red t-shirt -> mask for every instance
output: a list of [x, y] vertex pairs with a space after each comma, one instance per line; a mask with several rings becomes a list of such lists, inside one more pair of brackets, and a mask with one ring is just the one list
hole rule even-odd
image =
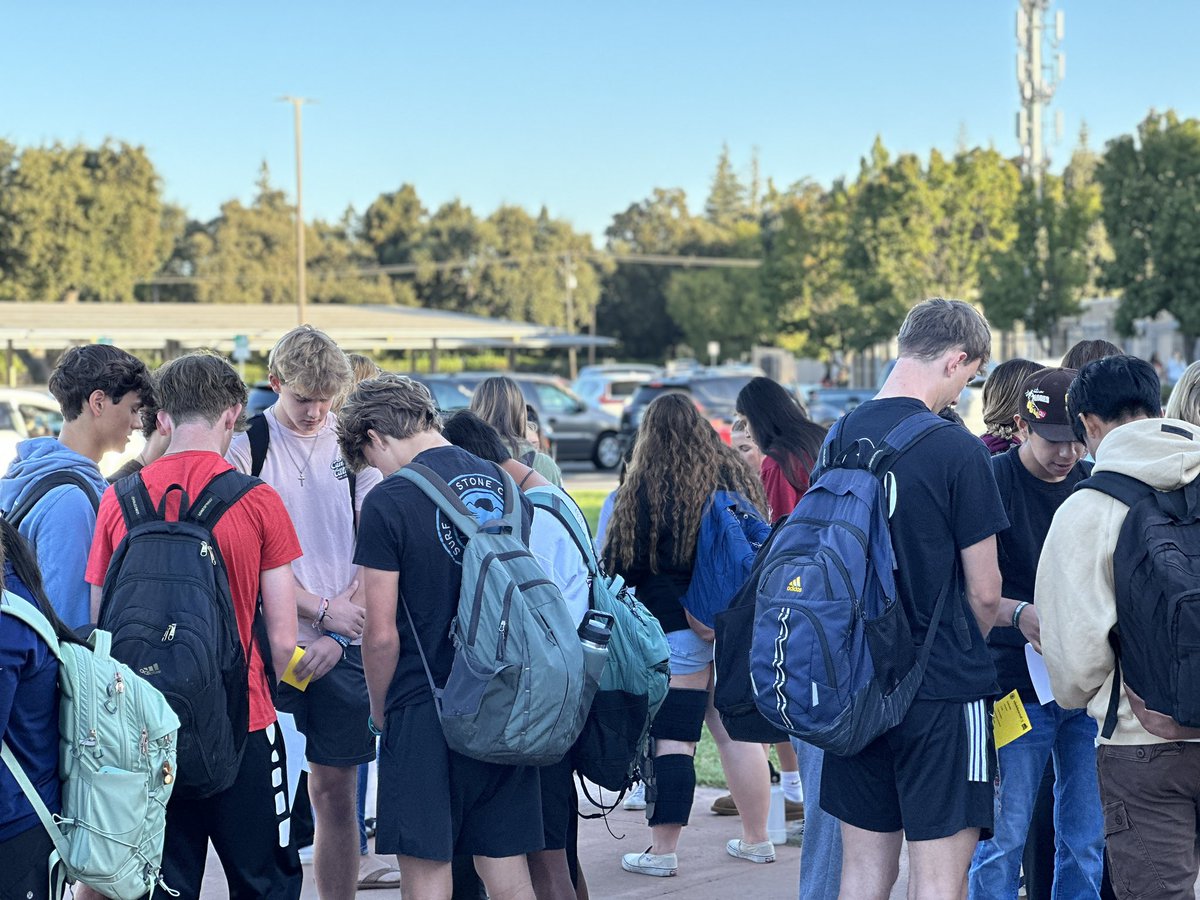
[[[289, 563], [303, 555], [294, 528], [277, 492], [265, 484], [252, 489], [227, 511], [217, 523], [214, 533], [226, 567], [240, 636], [249, 658], [249, 727], [252, 732], [265, 728], [277, 720], [257, 643], [251, 640], [253, 618], [258, 598], [260, 573]], [[140, 471], [152, 501], [157, 505], [167, 487], [179, 483], [193, 502], [213, 477], [234, 467], [213, 451], [189, 451], [165, 455]], [[102, 586], [112, 555], [127, 531], [113, 488], [106, 490], [98, 510], [95, 534], [86, 571], [87, 582]], [[178, 509], [173, 502], [167, 515], [173, 517]]]
[[798, 488], [789, 482], [778, 462], [770, 457], [764, 456], [761, 468], [761, 477], [772, 519], [790, 515], [802, 496], [808, 490], [809, 482], [807, 466], [796, 466], [797, 477], [802, 479], [802, 483]]

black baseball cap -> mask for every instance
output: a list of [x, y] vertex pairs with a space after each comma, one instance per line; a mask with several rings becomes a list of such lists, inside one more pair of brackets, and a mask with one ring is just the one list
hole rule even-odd
[[1077, 373], [1075, 369], [1059, 368], [1043, 368], [1031, 374], [1022, 385], [1019, 414], [1039, 437], [1052, 442], [1077, 442], [1078, 438], [1072, 426], [1067, 409], [1067, 396], [1069, 388]]

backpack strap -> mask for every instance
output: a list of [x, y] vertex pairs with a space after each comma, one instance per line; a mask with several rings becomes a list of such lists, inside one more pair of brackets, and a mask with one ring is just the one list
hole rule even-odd
[[87, 498], [94, 512], [98, 511], [99, 499], [91, 483], [78, 472], [64, 469], [52, 472], [38, 480], [13, 509], [4, 516], [14, 527], [18, 527], [33, 509], [50, 491], [63, 486], [73, 486], [79, 488]]
[[62, 896], [65, 885], [65, 874], [62, 868], [62, 861], [67, 858], [69, 850], [65, 837], [50, 811], [16, 758], [7, 741], [1, 741], [0, 746], [0, 756], [21, 789], [53, 843], [54, 849], [49, 858], [49, 866], [51, 874], [51, 896], [56, 897]]
[[200, 525], [211, 533], [222, 516], [248, 492], [263, 483], [259, 478], [246, 475], [234, 469], [229, 469], [215, 476], [205, 487], [188, 512], [188, 520]]
[[869, 470], [878, 477], [882, 477], [890, 471], [899, 459], [917, 443], [940, 428], [953, 426], [955, 424], [930, 412], [919, 412], [903, 419], [890, 430], [879, 447], [871, 457], [868, 463]]
[[270, 430], [264, 414], [259, 413], [249, 419], [247, 427], [247, 436], [249, 441], [251, 456], [250, 474], [256, 477], [260, 476], [267, 456], [270, 438]]
[[[1160, 493], [1151, 486], [1130, 476], [1111, 471], [1094, 472], [1090, 477], [1078, 483], [1072, 491], [1094, 490], [1113, 498], [1131, 509], [1139, 503]], [[1114, 671], [1112, 687], [1104, 721], [1101, 727], [1101, 736], [1106, 739], [1112, 738], [1118, 721], [1119, 702], [1122, 682], [1119, 625], [1119, 621], [1109, 633], [1108, 639], [1114, 653]]]
[[24, 600], [17, 597], [4, 589], [0, 597], [0, 613], [12, 615], [32, 629], [42, 641], [46, 643], [55, 656], [59, 657], [59, 641], [50, 622], [38, 608]]
[[115, 483], [114, 489], [122, 514], [126, 531], [131, 531], [137, 525], [160, 518], [149, 495], [140, 471], [124, 477]]
[[510, 475], [498, 466], [504, 485], [504, 507], [501, 517], [482, 526], [444, 479], [429, 467], [418, 463], [410, 463], [398, 471], [399, 475], [414, 484], [445, 514], [449, 517], [457, 529], [468, 539], [484, 527], [491, 529], [508, 527], [514, 534], [522, 534], [523, 518], [521, 506], [517, 499], [519, 490]]
[[581, 524], [577, 517], [567, 509], [562, 497], [558, 493], [540, 486], [530, 490], [527, 495], [536, 509], [544, 511], [555, 517], [567, 530], [580, 553], [591, 577], [600, 576], [599, 565], [590, 533], [581, 529]]

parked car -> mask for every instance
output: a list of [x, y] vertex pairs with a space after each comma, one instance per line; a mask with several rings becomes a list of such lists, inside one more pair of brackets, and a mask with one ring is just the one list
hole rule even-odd
[[256, 383], [249, 387], [248, 398], [244, 414], [247, 419], [263, 412], [277, 401], [277, 395], [271, 387], [269, 382], [264, 380]]
[[56, 437], [61, 430], [63, 421], [58, 402], [47, 392], [33, 390], [0, 388], [0, 474], [7, 470], [8, 465], [16, 456], [16, 445], [25, 439], [44, 436]]
[[462, 383], [454, 380], [454, 376], [431, 374], [412, 374], [408, 376], [428, 387], [439, 410], [445, 413], [450, 413], [469, 406], [472, 391]]
[[630, 364], [626, 365], [601, 365], [585, 367], [571, 387], [574, 392], [590, 404], [619, 418], [638, 386], [658, 376], [662, 370], [652, 366]]
[[731, 426], [735, 411], [736, 398], [741, 389], [755, 376], [751, 373], [729, 374], [719, 370], [697, 369], [691, 372], [649, 381], [639, 387], [622, 415], [619, 435], [623, 454], [631, 449], [646, 408], [657, 397], [666, 393], [682, 393], [688, 395], [701, 413], [710, 423], [725, 443], [731, 443]]
[[614, 416], [592, 407], [569, 389], [563, 380], [554, 376], [524, 373], [468, 372], [447, 377], [471, 392], [482, 381], [495, 375], [507, 375], [519, 385], [526, 400], [537, 412], [545, 435], [550, 441], [557, 461], [590, 461], [599, 469], [614, 469], [621, 460], [621, 449], [618, 437], [619, 420]]

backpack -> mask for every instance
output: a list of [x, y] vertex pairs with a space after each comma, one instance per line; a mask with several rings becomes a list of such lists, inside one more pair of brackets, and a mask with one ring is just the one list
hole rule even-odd
[[649, 747], [649, 727], [667, 695], [669, 675], [669, 647], [659, 621], [627, 590], [621, 577], [606, 575], [597, 556], [589, 529], [572, 500], [559, 489], [541, 486], [530, 489], [527, 495], [537, 509], [554, 516], [565, 526], [579, 550], [589, 573], [590, 608], [614, 616], [608, 660], [581, 734], [572, 751], [572, 767], [584, 779], [612, 791], [625, 792], [640, 778]]
[[[894, 576], [896, 564], [888, 520], [895, 501], [895, 480], [890, 468], [921, 439], [950, 423], [929, 412], [919, 412], [900, 421], [877, 447], [863, 438], [843, 449], [840, 438], [846, 416], [835, 423], [822, 449], [818, 476], [781, 528], [765, 558], [758, 580], [750, 669], [758, 709], [771, 724], [835, 755], [852, 755], [902, 720], [919, 688], [952, 585], [957, 588], [959, 578], [950, 579], [937, 598], [926, 638], [918, 654], [907, 617], [899, 600]], [[960, 597], [956, 593], [953, 604], [962, 618]], [[960, 623], [960, 637], [968, 640], [965, 621]]]
[[162, 885], [160, 870], [164, 838], [166, 805], [174, 786], [178, 718], [160, 692], [110, 655], [110, 634], [97, 629], [90, 634], [88, 646], [59, 642], [50, 623], [38, 609], [5, 591], [0, 599], [0, 613], [14, 616], [33, 629], [59, 660], [59, 777], [63, 780], [61, 814], [51, 814], [6, 743], [0, 753], [55, 844], [50, 859], [51, 897], [62, 896], [62, 880], [83, 883], [116, 900], [136, 900]]
[[710, 497], [703, 513], [697, 535], [694, 566], [691, 581], [680, 602], [691, 615], [706, 626], [713, 627], [716, 614], [726, 609], [749, 575], [756, 553], [772, 530], [749, 501], [737, 492], [718, 490]]
[[758, 579], [771, 546], [780, 532], [784, 519], [780, 519], [768, 536], [755, 558], [751, 571], [727, 609], [716, 614], [714, 627], [715, 633], [714, 663], [715, 669], [714, 704], [731, 739], [746, 742], [772, 744], [787, 740], [787, 733], [768, 722], [757, 707], [750, 675], [750, 660]]
[[98, 510], [99, 499], [91, 482], [77, 472], [71, 470], [64, 469], [51, 472], [35, 482], [31, 489], [25, 494], [12, 510], [6, 513], [5, 518], [17, 529], [33, 509], [50, 491], [62, 486], [74, 486], [82, 491], [91, 505], [94, 512]]
[[[504, 484], [504, 509], [501, 517], [481, 525], [443, 478], [425, 465], [410, 463], [397, 473], [423, 491], [464, 538], [461, 586], [450, 636], [455, 649], [451, 671], [443, 689], [436, 686], [423, 648], [418, 647], [448, 747], [463, 755], [494, 764], [543, 766], [560, 761], [581, 732], [596, 685], [585, 686], [583, 648], [558, 587], [549, 580], [527, 546], [520, 493], [509, 474], [500, 469]], [[417, 634], [407, 603], [403, 603], [413, 634]]]
[[[268, 453], [270, 438], [270, 426], [266, 420], [265, 413], [259, 413], [249, 419], [247, 426], [247, 433], [251, 454], [251, 462], [250, 475], [260, 477]], [[356, 512], [356, 483], [357, 477], [355, 471], [347, 466], [346, 471], [352, 514]], [[353, 520], [357, 523], [357, 517], [353, 515]]]
[[1185, 727], [1200, 727], [1200, 591], [1200, 479], [1174, 491], [1163, 492], [1127, 475], [1104, 470], [1079, 483], [1074, 490], [1092, 489], [1112, 497], [1129, 507], [1119, 534], [1113, 560], [1117, 621], [1109, 636], [1117, 663], [1108, 708], [1101, 734], [1110, 739], [1116, 727], [1122, 681], [1144, 700], [1148, 709], [1164, 713]]
[[[99, 626], [111, 632], [113, 655], [139, 673], [165, 695], [180, 719], [178, 743], [180, 795], [201, 799], [228, 789], [236, 779], [249, 726], [248, 662], [238, 630], [226, 568], [213, 532], [224, 512], [262, 481], [231, 469], [214, 477], [192, 504], [180, 484], [168, 487], [155, 510], [140, 472], [123, 478], [114, 485], [127, 531], [112, 557], [104, 580]], [[166, 521], [167, 500], [174, 491], [180, 494], [179, 521]]]

